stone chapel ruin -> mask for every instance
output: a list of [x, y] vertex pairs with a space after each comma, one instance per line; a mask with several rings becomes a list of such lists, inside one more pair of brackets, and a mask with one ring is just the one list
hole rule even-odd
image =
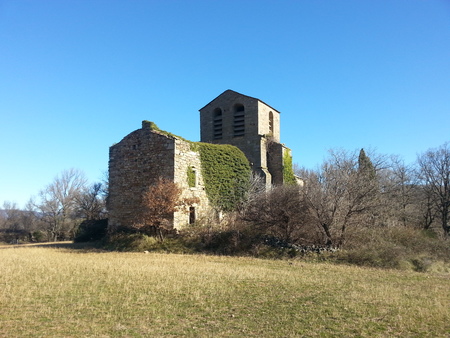
[[[109, 221], [108, 227], [112, 229], [129, 224], [140, 205], [139, 200], [143, 190], [154, 183], [160, 176], [176, 183], [182, 190], [181, 198], [195, 198], [196, 202], [191, 205], [187, 205], [175, 212], [170, 222], [173, 227], [177, 229], [193, 222], [209, 213], [214, 206], [208, 191], [206, 172], [211, 162], [202, 163], [199, 148], [195, 144], [182, 138], [160, 130], [152, 122], [142, 121], [142, 127], [125, 136], [120, 142], [110, 147], [109, 164], [109, 195], [108, 199]], [[200, 109], [201, 144], [231, 145], [226, 148], [229, 154], [244, 154], [245, 165], [250, 167], [253, 172], [261, 176], [267, 188], [274, 184], [283, 184], [287, 179], [286, 172], [292, 172], [292, 161], [290, 149], [280, 143], [280, 112], [258, 99], [244, 95], [231, 90], [227, 90]], [[230, 152], [235, 147], [236, 152]]]

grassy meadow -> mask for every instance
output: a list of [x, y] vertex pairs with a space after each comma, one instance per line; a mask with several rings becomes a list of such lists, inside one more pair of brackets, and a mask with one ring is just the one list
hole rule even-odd
[[314, 337], [318, 336], [373, 337], [433, 337], [450, 335], [450, 276], [406, 271], [386, 270], [294, 261], [195, 255], [123, 253], [71, 248], [68, 244], [67, 248], [44, 247], [40, 246], [0, 247], [0, 337], [156, 337], [160, 336], [225, 337], [250, 336], [273, 337]]

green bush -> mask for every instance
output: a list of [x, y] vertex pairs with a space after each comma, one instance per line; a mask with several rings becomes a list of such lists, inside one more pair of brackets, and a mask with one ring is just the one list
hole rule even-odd
[[101, 220], [87, 220], [82, 222], [79, 226], [75, 235], [74, 242], [82, 242], [97, 241], [101, 240], [106, 236], [108, 220], [106, 218]]
[[34, 241], [39, 242], [43, 242], [47, 240], [47, 234], [44, 232], [39, 230], [32, 232], [32, 237]]

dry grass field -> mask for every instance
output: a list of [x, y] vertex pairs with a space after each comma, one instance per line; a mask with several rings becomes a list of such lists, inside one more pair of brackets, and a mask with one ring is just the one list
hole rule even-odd
[[387, 337], [441, 337], [450, 335], [450, 280], [448, 275], [438, 275], [290, 261], [194, 255], [123, 253], [74, 249], [32, 246], [0, 247], [0, 337], [164, 337], [186, 336], [199, 337], [228, 337], [249, 336], [272, 337]]

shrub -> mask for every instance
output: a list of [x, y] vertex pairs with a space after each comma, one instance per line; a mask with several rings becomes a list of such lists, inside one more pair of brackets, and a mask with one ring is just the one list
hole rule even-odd
[[75, 235], [74, 242], [82, 242], [97, 241], [102, 239], [106, 236], [108, 220], [106, 218], [101, 220], [87, 220], [82, 222], [79, 226], [77, 231]]
[[382, 227], [380, 228], [369, 228], [353, 229], [347, 241], [339, 252], [333, 255], [336, 261], [341, 262], [359, 265], [386, 268], [409, 269], [423, 272], [432, 269], [434, 264], [442, 264], [446, 265], [450, 263], [450, 242], [440, 238], [432, 236], [427, 232], [419, 229], [407, 227]]
[[269, 235], [291, 244], [300, 244], [304, 245], [317, 244], [323, 244], [323, 237], [313, 225], [307, 203], [299, 186], [295, 185], [278, 186], [266, 192], [259, 193], [246, 204], [240, 215], [241, 220], [247, 222], [251, 228], [253, 233], [260, 235]]
[[185, 245], [184, 241], [179, 237], [166, 238], [164, 241], [160, 241], [157, 237], [136, 233], [116, 233], [116, 234], [109, 236], [104, 247], [110, 250], [139, 252], [150, 251], [173, 253], [192, 253], [193, 249]]
[[0, 241], [2, 242], [9, 243], [13, 243], [15, 244], [21, 242], [27, 242], [29, 239], [29, 234], [27, 231], [23, 230], [3, 229], [5, 230], [0, 230]]
[[246, 255], [253, 254], [253, 250], [261, 241], [260, 235], [246, 223], [238, 221], [231, 217], [227, 223], [219, 225], [203, 224], [199, 223], [181, 230], [180, 235], [185, 245], [195, 251], [223, 255]]
[[47, 234], [44, 232], [39, 230], [32, 232], [32, 239], [37, 242], [42, 242], [47, 240]]

